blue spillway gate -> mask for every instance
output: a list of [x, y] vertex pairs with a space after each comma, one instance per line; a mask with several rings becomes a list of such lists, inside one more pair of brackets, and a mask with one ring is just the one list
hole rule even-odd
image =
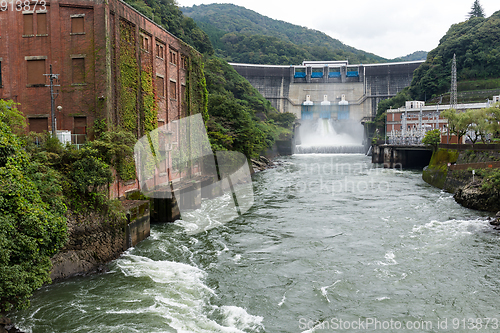
[[339, 78], [341, 77], [341, 73], [339, 72], [329, 72], [328, 77], [331, 78]]

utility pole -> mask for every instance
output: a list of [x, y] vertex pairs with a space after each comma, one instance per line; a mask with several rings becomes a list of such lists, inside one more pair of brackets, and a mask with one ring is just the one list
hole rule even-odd
[[55, 98], [57, 98], [58, 94], [58, 92], [54, 93], [54, 87], [58, 87], [61, 85], [54, 85], [54, 80], [58, 80], [59, 74], [53, 74], [52, 71], [52, 65], [50, 65], [50, 74], [42, 74], [45, 76], [49, 76], [50, 84], [45, 86], [50, 87], [51, 105], [51, 117], [52, 137], [56, 137], [57, 134], [56, 129], [56, 125], [55, 106]]
[[456, 61], [456, 57], [455, 53], [453, 58], [452, 65], [451, 84], [450, 101], [450, 108], [455, 109], [456, 111], [457, 105], [457, 72]]

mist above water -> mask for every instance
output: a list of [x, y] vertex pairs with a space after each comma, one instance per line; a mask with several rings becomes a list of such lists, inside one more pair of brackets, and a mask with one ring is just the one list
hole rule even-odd
[[298, 154], [313, 153], [364, 153], [364, 146], [362, 145], [363, 135], [363, 126], [359, 123], [354, 121], [326, 119], [319, 118], [314, 120], [302, 120], [301, 124], [298, 130], [298, 141], [294, 152]]

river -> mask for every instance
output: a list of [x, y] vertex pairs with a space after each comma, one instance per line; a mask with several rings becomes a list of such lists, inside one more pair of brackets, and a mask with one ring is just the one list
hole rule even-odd
[[151, 236], [110, 264], [110, 272], [86, 277], [79, 277], [41, 288], [33, 297], [30, 309], [11, 314], [13, 320], [25, 332], [278, 332], [334, 332], [336, 327], [351, 331], [397, 332], [400, 327], [416, 332], [467, 331], [472, 327], [487, 332], [500, 330], [498, 306], [500, 288], [499, 237], [486, 221], [487, 214], [463, 208], [456, 203], [452, 196], [423, 182], [421, 171], [384, 169], [374, 164], [365, 155], [297, 155], [281, 158], [282, 166], [254, 175], [255, 203], [248, 213], [229, 223], [195, 234], [181, 222], [152, 226]]

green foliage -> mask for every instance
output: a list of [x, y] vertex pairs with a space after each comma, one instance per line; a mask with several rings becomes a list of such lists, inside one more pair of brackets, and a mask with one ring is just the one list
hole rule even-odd
[[448, 119], [448, 124], [450, 132], [458, 137], [459, 141], [462, 136], [467, 135], [470, 141], [474, 144], [480, 139], [485, 143], [485, 140], [488, 134], [496, 133], [500, 128], [499, 124], [500, 118], [500, 108], [495, 107], [484, 109], [472, 109], [465, 112], [458, 112], [453, 109], [446, 110], [441, 113], [444, 118]]
[[426, 51], [417, 51], [403, 57], [396, 58], [390, 61], [398, 62], [407, 61], [411, 61], [426, 60], [428, 52]]
[[211, 122], [216, 122], [229, 131], [225, 134], [232, 138], [231, 146], [225, 148], [229, 150], [234, 150], [239, 151], [250, 157], [255, 157], [263, 148], [263, 143], [264, 137], [262, 132], [257, 128], [252, 120], [252, 112], [247, 108], [237, 103], [234, 99], [230, 99], [225, 96], [219, 95], [210, 95], [208, 107], [210, 114], [210, 121], [208, 125], [209, 133], [216, 132], [212, 130], [214, 126]]
[[457, 90], [461, 92], [468, 91], [481, 90], [485, 90], [500, 89], [500, 79], [498, 78], [491, 78], [489, 79], [469, 80], [465, 80], [458, 82], [457, 83]]
[[105, 162], [115, 168], [120, 178], [124, 181], [135, 179], [135, 165], [133, 157], [134, 152], [133, 148], [136, 141], [134, 135], [127, 131], [118, 129], [118, 130], [104, 132], [98, 139], [88, 143], [88, 146], [98, 151], [97, 155]]
[[106, 132], [108, 128], [106, 120], [102, 119], [95, 119], [94, 122], [93, 128], [94, 136], [95, 138], [99, 138], [102, 134]]
[[136, 41], [135, 30], [128, 24], [120, 20], [120, 31], [121, 35], [120, 44], [119, 65], [120, 73], [119, 79], [120, 85], [120, 99], [119, 108], [120, 124], [127, 130], [135, 134], [136, 136], [139, 135], [138, 126], [137, 98], [139, 69], [136, 58]]
[[454, 54], [456, 54], [458, 81], [488, 78], [500, 78], [500, 41], [497, 37], [500, 33], [500, 10], [487, 18], [473, 17], [464, 22], [452, 25], [446, 35], [442, 37], [438, 46], [428, 54], [427, 61], [420, 66], [414, 73], [410, 90], [412, 99], [421, 100], [446, 92], [450, 89], [451, 79], [451, 64]]
[[271, 114], [269, 115], [269, 119], [274, 121], [274, 123], [284, 128], [291, 130], [296, 118], [295, 114], [291, 113], [277, 113], [275, 114]]
[[157, 100], [153, 83], [152, 66], [148, 66], [141, 71], [141, 83], [142, 91], [143, 107], [144, 119], [143, 124], [145, 133], [148, 133], [156, 128], [158, 123], [157, 119], [158, 107]]
[[85, 156], [73, 163], [71, 172], [69, 175], [72, 180], [76, 190], [83, 194], [87, 195], [93, 192], [98, 192], [99, 187], [107, 184], [113, 180], [109, 165], [104, 162], [99, 158], [95, 156], [98, 153], [86, 147], [82, 155]]
[[181, 8], [184, 14], [194, 19], [197, 24], [208, 34], [212, 43], [216, 49], [216, 55], [228, 61], [235, 61], [249, 63], [283, 64], [287, 65], [300, 63], [304, 60], [343, 60], [347, 59], [352, 63], [369, 63], [386, 61], [383, 58], [345, 45], [341, 42], [321, 32], [281, 21], [271, 19], [248, 9], [230, 4], [212, 4]]
[[458, 142], [460, 142], [462, 137], [466, 134], [468, 127], [469, 123], [466, 114], [461, 112], [457, 112], [457, 110], [453, 109], [447, 109], [449, 110], [441, 111], [441, 115], [448, 120], [448, 128], [450, 133], [456, 135], [458, 139]]
[[15, 103], [11, 100], [6, 100], [0, 99], [0, 122], [2, 122], [9, 126], [12, 132], [18, 135], [25, 132], [24, 131], [27, 125], [26, 124], [26, 120], [24, 116], [16, 107], [19, 103]]
[[186, 79], [186, 90], [185, 101], [183, 101], [186, 105], [187, 115], [191, 115], [201, 113], [205, 124], [209, 120], [209, 115], [207, 107], [208, 103], [208, 92], [202, 59], [191, 49], [188, 66], [188, 75]]
[[54, 178], [54, 174], [41, 175], [39, 170], [32, 165], [28, 154], [21, 146], [21, 141], [12, 131], [4, 120], [6, 115], [3, 108], [0, 111], [0, 311], [8, 311], [15, 308], [23, 308], [29, 306], [29, 298], [35, 290], [44, 284], [50, 282], [49, 271], [51, 267], [50, 257], [66, 243], [66, 225], [64, 217], [65, 207], [61, 201], [59, 195], [61, 191], [59, 187], [42, 186], [41, 176], [50, 181]]
[[483, 171], [484, 175], [482, 175], [483, 179], [482, 188], [484, 190], [494, 192], [498, 197], [500, 194], [500, 169], [497, 169], [493, 170], [485, 170]]
[[479, 2], [479, 0], [475, 0], [471, 8], [471, 10], [468, 14], [468, 18], [479, 17], [484, 18], [485, 16], [484, 11], [482, 7]]
[[183, 15], [174, 0], [149, 0], [146, 2], [143, 0], [128, 0], [125, 1], [141, 13], [163, 27], [171, 33], [193, 47], [200, 52], [209, 55], [213, 54], [213, 47], [206, 33], [198, 27], [192, 19]]
[[208, 92], [208, 110], [210, 118], [207, 124], [207, 130], [213, 150], [235, 150], [243, 153], [248, 157], [256, 157], [264, 150], [273, 145], [276, 139], [292, 135], [289, 129], [295, 116], [288, 114], [279, 114], [266, 99], [230, 66], [224, 60], [214, 57], [206, 59], [205, 66], [205, 74]]
[[422, 140], [422, 142], [423, 144], [432, 146], [434, 150], [438, 148], [437, 147], [441, 140], [441, 133], [439, 129], [435, 129], [427, 132]]

